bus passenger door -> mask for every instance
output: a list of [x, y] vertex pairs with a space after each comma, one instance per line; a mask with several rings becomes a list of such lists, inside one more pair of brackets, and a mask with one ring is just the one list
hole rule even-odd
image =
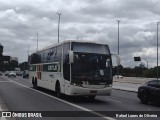
[[69, 64], [65, 64], [63, 70], [64, 81], [65, 83], [64, 82], [65, 90], [66, 95], [69, 91], [70, 83], [70, 65]]
[[69, 92], [70, 82], [70, 70], [69, 57], [70, 43], [67, 43], [63, 45], [63, 71], [64, 85], [64, 89], [65, 87], [64, 92], [66, 94], [70, 93]]

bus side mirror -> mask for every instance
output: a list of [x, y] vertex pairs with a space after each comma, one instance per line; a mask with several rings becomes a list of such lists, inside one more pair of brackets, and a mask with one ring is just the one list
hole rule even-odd
[[118, 66], [122, 64], [119, 62], [121, 62], [120, 57], [119, 55], [113, 54], [111, 55], [114, 57], [116, 57], [116, 61], [117, 65]]
[[116, 58], [117, 66], [121, 65], [120, 62], [120, 56], [118, 55], [116, 55]]
[[69, 64], [73, 63], [74, 62], [74, 58], [73, 51], [69, 51]]

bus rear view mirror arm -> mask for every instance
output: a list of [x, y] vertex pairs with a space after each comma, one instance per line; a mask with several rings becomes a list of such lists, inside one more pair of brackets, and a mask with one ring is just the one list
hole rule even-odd
[[69, 50], [68, 53], [69, 51], [69, 64], [70, 64], [74, 62], [74, 58], [73, 51]]

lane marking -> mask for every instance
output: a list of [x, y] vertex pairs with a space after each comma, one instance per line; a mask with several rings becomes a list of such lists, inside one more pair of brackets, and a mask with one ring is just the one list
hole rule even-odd
[[105, 98], [106, 99], [110, 101], [117, 102], [117, 103], [121, 103], [123, 102], [119, 101], [113, 99]]
[[0, 81], [1, 82], [12, 82], [10, 81]]
[[82, 110], [85, 111], [86, 111], [98, 116], [108, 120], [116, 120], [116, 119], [109, 117], [106, 116], [97, 112], [91, 110], [80, 106], [73, 103], [71, 103], [69, 102], [58, 98], [50, 95], [42, 92], [40, 91], [38, 91], [29, 87], [16, 82], [8, 78], [5, 79], [7, 79], [18, 85], [22, 86], [29, 89], [37, 92], [47, 96], [51, 98], [55, 99], [62, 102], [72, 106]]

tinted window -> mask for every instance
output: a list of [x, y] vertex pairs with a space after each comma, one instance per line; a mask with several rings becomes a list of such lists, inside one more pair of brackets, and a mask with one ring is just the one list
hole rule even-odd
[[108, 54], [110, 54], [109, 49], [107, 45], [96, 44], [90, 43], [74, 43], [73, 41], [73, 46], [72, 44], [73, 50], [74, 52], [78, 52], [91, 53], [106, 54], [110, 55]]
[[62, 46], [59, 46], [49, 49], [36, 53], [32, 54], [31, 57], [31, 64], [42, 63], [57, 62], [61, 62], [62, 58]]
[[148, 86], [160, 88], [160, 81], [158, 80], [152, 80], [154, 81], [149, 81], [148, 84]]
[[54, 62], [56, 50], [56, 48], [52, 48], [51, 50], [50, 48], [50, 58], [51, 62]]
[[60, 62], [62, 59], [62, 48], [63, 47], [60, 46], [56, 47], [55, 56], [54, 62]]
[[155, 87], [160, 88], [160, 81], [158, 79], [157, 83], [157, 86]]
[[45, 58], [44, 57], [44, 52], [41, 52], [41, 62], [43, 63]]

